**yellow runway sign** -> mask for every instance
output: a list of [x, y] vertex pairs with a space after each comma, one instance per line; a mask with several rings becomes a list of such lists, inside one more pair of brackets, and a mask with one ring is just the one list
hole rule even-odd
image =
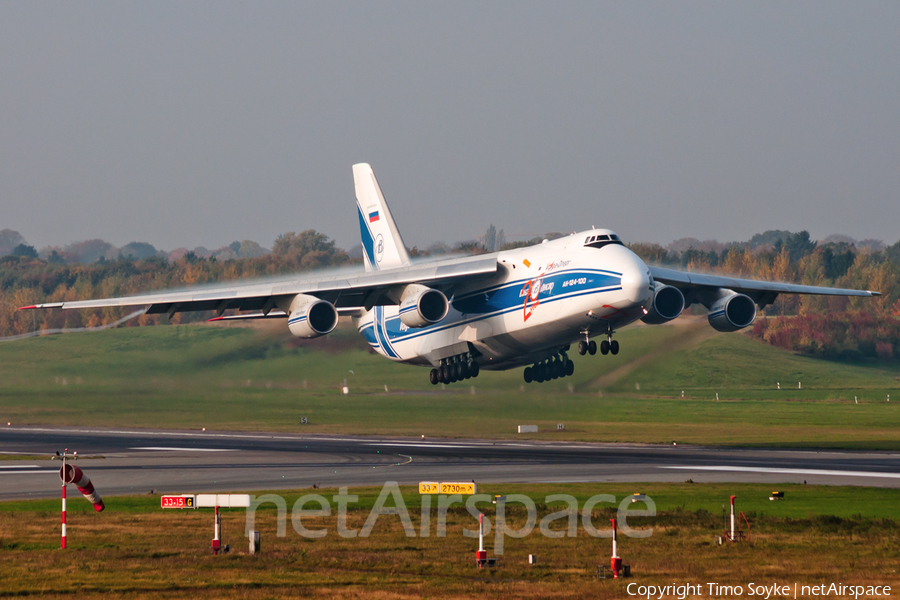
[[473, 482], [419, 482], [419, 494], [443, 494], [448, 495], [452, 494], [473, 495], [477, 493], [477, 485]]
[[419, 494], [440, 494], [440, 483], [436, 482], [420, 482], [419, 487]]
[[476, 494], [476, 484], [473, 482], [441, 482], [440, 487], [440, 494], [463, 494], [472, 495]]

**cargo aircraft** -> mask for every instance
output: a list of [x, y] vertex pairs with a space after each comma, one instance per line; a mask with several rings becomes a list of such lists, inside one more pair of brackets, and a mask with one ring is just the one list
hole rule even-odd
[[[844, 296], [876, 296], [879, 292], [775, 283], [685, 272], [647, 265], [610, 229], [592, 229], [527, 247], [476, 256], [420, 263], [411, 260], [370, 164], [354, 164], [353, 169], [365, 272], [260, 281], [108, 299], [51, 303], [24, 307], [28, 309], [52, 308], [75, 309], [149, 305], [148, 314], [215, 310], [218, 319], [282, 318], [294, 336], [312, 339], [333, 332], [341, 315], [349, 316], [372, 349], [391, 360], [430, 368], [430, 383], [451, 383], [478, 376], [480, 370], [505, 370], [524, 366], [524, 381], [542, 382], [572, 375], [575, 366], [567, 354], [574, 343], [579, 354], [618, 354], [617, 330], [640, 319], [648, 324], [660, 324], [677, 318], [687, 306], [697, 302], [708, 308], [708, 322], [717, 331], [732, 332], [753, 324], [758, 310], [772, 303], [779, 294], [810, 294]], [[222, 316], [228, 309], [256, 312]]]

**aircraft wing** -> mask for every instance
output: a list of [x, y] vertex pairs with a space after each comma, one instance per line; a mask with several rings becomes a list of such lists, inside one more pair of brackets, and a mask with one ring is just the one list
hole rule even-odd
[[215, 310], [220, 316], [226, 309], [249, 310], [262, 310], [267, 313], [274, 307], [276, 298], [304, 294], [314, 296], [332, 303], [342, 314], [353, 313], [352, 309], [367, 308], [377, 305], [394, 304], [384, 294], [394, 286], [416, 283], [435, 288], [445, 287], [464, 278], [486, 276], [496, 273], [498, 267], [495, 255], [460, 258], [413, 265], [383, 271], [350, 273], [320, 277], [296, 278], [292, 277], [235, 283], [125, 297], [78, 301], [50, 303], [21, 307], [23, 309], [60, 308], [67, 309], [148, 306], [147, 314], [173, 313], [188, 311]]
[[685, 292], [709, 290], [720, 288], [729, 289], [739, 293], [745, 294], [762, 306], [772, 303], [778, 294], [797, 294], [847, 296], [861, 296], [865, 297], [880, 296], [880, 292], [872, 291], [810, 286], [742, 279], [729, 277], [679, 271], [655, 266], [649, 266], [650, 272], [655, 281], [676, 287]]

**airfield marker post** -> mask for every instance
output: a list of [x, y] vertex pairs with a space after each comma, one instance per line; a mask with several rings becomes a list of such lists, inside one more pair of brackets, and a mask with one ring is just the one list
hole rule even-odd
[[486, 551], [484, 550], [483, 539], [483, 521], [484, 515], [481, 513], [479, 513], [479, 548], [476, 554], [476, 564], [480, 569], [487, 561]]
[[218, 505], [215, 506], [214, 525], [214, 537], [212, 541], [212, 550], [213, 554], [218, 554], [220, 547], [220, 522], [219, 507]]
[[610, 519], [612, 526], [612, 554], [610, 564], [614, 579], [619, 578], [619, 573], [621, 566], [622, 559], [617, 556], [617, 530], [616, 519]]
[[737, 497], [733, 494], [730, 498], [731, 510], [730, 519], [731, 541], [734, 542], [735, 540], [735, 498]]

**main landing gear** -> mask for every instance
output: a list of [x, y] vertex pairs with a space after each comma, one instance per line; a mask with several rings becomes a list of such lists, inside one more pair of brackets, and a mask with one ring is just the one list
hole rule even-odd
[[524, 379], [527, 384], [533, 381], [538, 383], [572, 375], [574, 371], [574, 363], [567, 356], [565, 352], [561, 353], [547, 360], [537, 363], [531, 367], [526, 367], [524, 371]]
[[[614, 355], [618, 354], [619, 350], [619, 345], [618, 341], [612, 339], [612, 331], [607, 333], [608, 340], [602, 340], [598, 347], [602, 355], [606, 355], [610, 353]], [[586, 339], [579, 342], [578, 347], [578, 353], [582, 356], [586, 354], [595, 355], [598, 348], [596, 341]], [[588, 332], [584, 332], [587, 339]]]
[[447, 384], [471, 378], [477, 377], [480, 371], [478, 364], [470, 354], [466, 354], [456, 356], [442, 360], [441, 368], [435, 368], [430, 371], [430, 382], [434, 385], [441, 383]]

